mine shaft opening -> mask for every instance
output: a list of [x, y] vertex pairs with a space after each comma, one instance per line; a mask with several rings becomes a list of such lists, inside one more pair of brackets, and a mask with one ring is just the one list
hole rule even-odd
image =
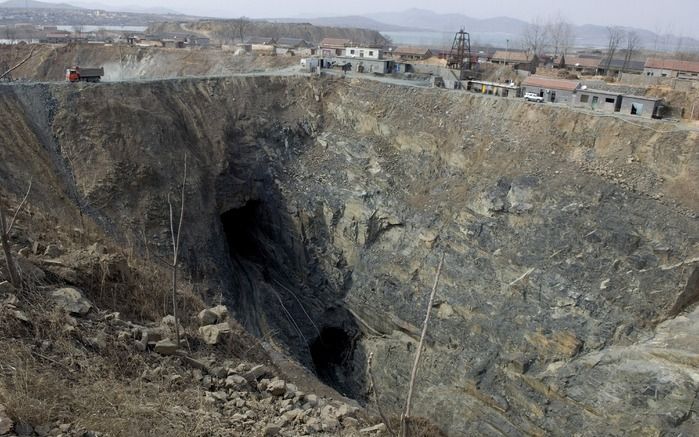
[[352, 315], [337, 303], [338, 295], [325, 277], [319, 276], [317, 264], [308, 264], [299, 250], [306, 241], [299, 235], [275, 198], [270, 196], [265, 201], [249, 200], [244, 205], [224, 212], [220, 216], [231, 264], [230, 301], [232, 311], [245, 328], [258, 337], [272, 336], [300, 363], [316, 374], [319, 379], [348, 397], [361, 400], [365, 393], [362, 349], [357, 344], [359, 329]]
[[325, 383], [338, 389], [348, 395], [352, 395], [356, 396], [356, 382], [352, 378], [352, 368], [354, 360], [355, 346], [356, 338], [344, 329], [336, 327], [325, 327], [320, 331], [320, 335], [312, 342], [310, 349], [315, 370], [318, 377]]
[[265, 256], [263, 242], [261, 238], [263, 230], [261, 225], [263, 222], [261, 201], [252, 200], [247, 202], [244, 206], [224, 212], [221, 216], [221, 222], [222, 222], [228, 246], [229, 253], [232, 258], [243, 257], [258, 262], [262, 262]]

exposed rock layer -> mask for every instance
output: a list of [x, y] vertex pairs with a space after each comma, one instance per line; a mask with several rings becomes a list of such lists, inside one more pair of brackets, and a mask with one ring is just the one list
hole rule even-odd
[[189, 164], [182, 254], [187, 276], [206, 287], [212, 301], [221, 296], [250, 331], [279, 344], [338, 389], [360, 399], [366, 396], [365, 363], [369, 351], [374, 352], [374, 370], [382, 403], [395, 412], [401, 409], [430, 286], [440, 254], [447, 253], [418, 383], [415, 412], [436, 420], [450, 435], [571, 435], [688, 433], [696, 427], [699, 345], [696, 341], [699, 255], [697, 133], [655, 123], [640, 124], [507, 100], [435, 90], [403, 89], [374, 83], [256, 77], [86, 86], [17, 86], [0, 88], [0, 172], [9, 190], [18, 195], [30, 174], [37, 178], [33, 204], [43, 204], [66, 223], [75, 223], [78, 208], [88, 222], [138, 250], [167, 254], [169, 247], [167, 193], [177, 196], [185, 155]]

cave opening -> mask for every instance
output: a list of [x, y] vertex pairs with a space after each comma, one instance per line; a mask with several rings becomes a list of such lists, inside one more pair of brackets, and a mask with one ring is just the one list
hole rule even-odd
[[323, 382], [340, 390], [345, 394], [357, 396], [357, 382], [353, 378], [353, 370], [355, 347], [355, 337], [343, 328], [335, 327], [323, 327], [319, 336], [311, 343], [310, 350], [316, 374]]
[[261, 202], [256, 200], [249, 200], [244, 206], [224, 212], [221, 216], [221, 220], [228, 245], [229, 254], [232, 258], [243, 257], [258, 262], [264, 261], [264, 252], [261, 237], [262, 209]]
[[356, 346], [359, 330], [352, 315], [338, 304], [337, 288], [324, 277], [316, 259], [309, 260], [305, 245], [310, 243], [300, 235], [292, 220], [284, 214], [285, 208], [276, 208], [275, 198], [263, 200], [249, 200], [240, 207], [228, 210], [220, 215], [230, 261], [229, 297], [232, 312], [248, 331], [259, 337], [269, 337], [283, 344], [288, 353], [313, 372], [322, 381], [345, 395], [360, 400], [363, 395], [364, 374], [362, 352]]

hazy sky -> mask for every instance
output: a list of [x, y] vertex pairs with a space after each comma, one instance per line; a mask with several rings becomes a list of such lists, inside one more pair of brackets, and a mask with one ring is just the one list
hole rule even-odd
[[[94, 0], [106, 4], [137, 4], [142, 7], [159, 6], [171, 8], [186, 13], [201, 15], [234, 17], [243, 15], [256, 18], [313, 16], [327, 16], [375, 12], [398, 11], [414, 7], [432, 10], [436, 12], [456, 12], [479, 18], [508, 16], [529, 21], [537, 16], [545, 17], [559, 12], [574, 24], [614, 24], [640, 27], [663, 33], [670, 31], [678, 35], [699, 37], [699, 0], [479, 0], [435, 0], [431, 1], [417, 0], [261, 0], [254, 1], [246, 0], [223, 1], [218, 0]], [[54, 2], [71, 0], [49, 0]]]

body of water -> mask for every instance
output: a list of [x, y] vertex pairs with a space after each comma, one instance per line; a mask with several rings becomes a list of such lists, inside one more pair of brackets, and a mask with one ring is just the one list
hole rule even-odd
[[[92, 32], [97, 31], [101, 29], [112, 31], [139, 32], [143, 32], [148, 28], [145, 26], [119, 26], [107, 25], [101, 26], [87, 25], [82, 26], [82, 32]], [[76, 26], [57, 26], [58, 30], [74, 32]]]
[[[395, 32], [380, 32], [385, 36], [391, 39], [394, 44], [403, 45], [413, 45], [437, 48], [451, 48], [455, 36], [454, 32], [414, 31], [399, 31]], [[510, 41], [510, 48], [514, 48], [514, 41], [517, 41], [519, 37], [513, 34], [498, 32], [486, 33], [471, 34], [471, 45], [476, 46], [488, 44], [498, 47], [506, 47], [508, 38]]]

